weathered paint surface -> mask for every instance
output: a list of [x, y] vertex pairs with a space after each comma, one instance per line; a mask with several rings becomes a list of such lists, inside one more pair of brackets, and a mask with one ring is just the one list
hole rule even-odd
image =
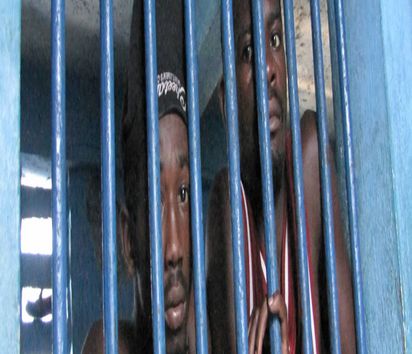
[[[411, 274], [411, 244], [409, 239], [411, 222], [411, 192], [408, 186], [411, 174], [411, 149], [406, 142], [412, 131], [410, 120], [411, 108], [409, 82], [407, 78], [408, 59], [410, 68], [411, 45], [406, 35], [409, 31], [404, 27], [408, 23], [410, 33], [410, 22], [412, 18], [411, 4], [406, 1], [401, 4], [390, 4], [384, 0], [379, 1], [369, 0], [361, 1], [351, 0], [345, 2], [345, 6], [349, 68], [356, 177], [359, 207], [358, 212], [364, 287], [368, 353], [407, 353], [404, 330], [410, 320], [410, 285], [407, 280]], [[405, 304], [409, 304], [409, 310]]]
[[400, 288], [397, 294], [401, 301], [403, 320], [403, 351], [409, 354], [412, 350], [412, 241], [412, 190], [411, 186], [412, 168], [412, 146], [411, 142], [412, 130], [412, 42], [410, 36], [412, 32], [412, 2], [408, 0], [390, 1], [381, 0], [384, 61], [386, 81], [386, 93], [392, 167], [393, 189], [394, 199], [392, 205], [395, 215], [398, 249], [400, 280]]
[[1, 297], [0, 316], [1, 320], [0, 329], [0, 353], [20, 353], [20, 264], [19, 259], [20, 205], [20, 109], [20, 27], [21, 5], [20, 1], [0, 0], [0, 100], [1, 104], [0, 111], [0, 236], [1, 243], [0, 256], [3, 271], [0, 275], [0, 291]]

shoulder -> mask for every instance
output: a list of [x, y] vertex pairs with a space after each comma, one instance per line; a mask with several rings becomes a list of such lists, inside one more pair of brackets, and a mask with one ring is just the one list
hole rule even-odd
[[[303, 115], [300, 122], [301, 130], [302, 156], [305, 189], [313, 190], [312, 188], [319, 188], [319, 162], [318, 141], [317, 136], [316, 113], [308, 110]], [[316, 193], [309, 193], [305, 198], [317, 197]]]
[[321, 190], [319, 167], [319, 160], [316, 113], [312, 111], [306, 111], [301, 119], [302, 153], [303, 170], [304, 176], [305, 203], [309, 229], [314, 244], [311, 249], [316, 250], [320, 241], [321, 229], [321, 200], [320, 196]]
[[103, 320], [99, 320], [94, 322], [88, 333], [82, 348], [82, 354], [95, 353], [104, 353], [104, 345], [103, 324]]
[[[104, 354], [104, 339], [103, 320], [101, 319], [95, 322], [94, 322], [90, 329], [83, 345], [82, 352], [83, 354], [87, 354], [91, 353], [96, 354]], [[118, 336], [119, 354], [125, 354], [134, 353], [135, 344], [133, 326], [130, 322], [126, 321], [119, 321], [118, 326]]]
[[317, 162], [318, 156], [317, 128], [316, 116], [316, 112], [310, 110], [306, 110], [303, 115], [300, 122], [302, 142], [303, 161], [305, 164], [306, 160], [311, 160], [315, 159]]

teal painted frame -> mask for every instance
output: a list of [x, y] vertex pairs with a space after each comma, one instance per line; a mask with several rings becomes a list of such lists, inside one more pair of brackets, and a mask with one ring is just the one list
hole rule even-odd
[[392, 178], [393, 206], [395, 217], [397, 239], [400, 280], [400, 288], [398, 294], [401, 302], [403, 339], [402, 343], [404, 352], [409, 354], [412, 350], [412, 205], [412, 147], [411, 143], [412, 129], [412, 41], [410, 37], [412, 30], [412, 2], [408, 0], [387, 1], [381, 0], [381, 5], [383, 40], [384, 64], [386, 81], [385, 85], [389, 126], [389, 133], [392, 168]]
[[0, 235], [1, 242], [0, 257], [3, 270], [0, 276], [0, 294], [2, 294], [0, 310], [0, 353], [20, 353], [20, 244], [19, 240], [20, 232], [20, 62], [21, 20], [21, 1], [0, 0], [0, 65], [0, 100], [1, 104], [0, 115]]
[[[361, 1], [347, 0], [345, 4], [350, 91], [351, 95], [357, 194], [359, 198], [358, 216], [361, 248], [367, 340], [370, 353], [407, 353], [411, 351], [412, 289], [412, 242], [410, 237], [412, 226], [412, 191], [410, 187], [412, 172], [412, 146], [408, 143], [412, 134], [412, 104], [410, 84], [412, 80], [412, 42], [408, 36], [412, 31], [412, 4], [407, 0], [400, 0], [395, 2], [368, 0]], [[340, 119], [337, 119], [336, 132], [338, 171], [342, 163]], [[332, 66], [337, 63], [332, 32], [331, 44]], [[334, 75], [334, 94], [336, 91], [336, 75]], [[335, 113], [338, 117], [340, 112], [335, 109]], [[338, 102], [339, 96], [333, 101]]]

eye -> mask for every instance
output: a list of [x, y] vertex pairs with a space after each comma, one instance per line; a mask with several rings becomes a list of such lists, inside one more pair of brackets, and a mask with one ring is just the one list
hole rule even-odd
[[184, 185], [182, 185], [179, 190], [179, 199], [181, 203], [186, 203], [188, 200], [189, 190], [188, 186]]
[[247, 62], [250, 62], [252, 59], [253, 51], [252, 46], [253, 45], [249, 44], [245, 46], [242, 52], [242, 59]]
[[279, 34], [280, 33], [273, 33], [271, 36], [271, 43], [270, 43], [272, 47], [276, 49], [280, 46], [281, 42], [281, 38]]

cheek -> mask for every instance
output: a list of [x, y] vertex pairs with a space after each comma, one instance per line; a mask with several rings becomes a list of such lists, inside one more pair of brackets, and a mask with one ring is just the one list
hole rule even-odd
[[181, 245], [183, 249], [184, 255], [185, 253], [184, 261], [185, 273], [189, 276], [190, 276], [190, 272], [192, 255], [192, 249], [191, 244], [192, 246], [191, 231], [190, 213], [189, 210], [188, 210], [183, 213], [181, 223]]
[[281, 93], [281, 96], [286, 96], [286, 78], [287, 74], [286, 70], [285, 55], [283, 49], [279, 54], [277, 60], [277, 69], [278, 75], [277, 86]]
[[241, 64], [239, 69], [237, 71], [237, 75], [236, 79], [237, 83], [237, 91], [239, 99], [238, 105], [239, 103], [240, 107], [241, 105], [245, 105], [246, 101], [250, 100], [253, 94], [253, 89], [251, 83], [252, 83], [251, 78], [252, 80], [251, 74], [250, 65]]

